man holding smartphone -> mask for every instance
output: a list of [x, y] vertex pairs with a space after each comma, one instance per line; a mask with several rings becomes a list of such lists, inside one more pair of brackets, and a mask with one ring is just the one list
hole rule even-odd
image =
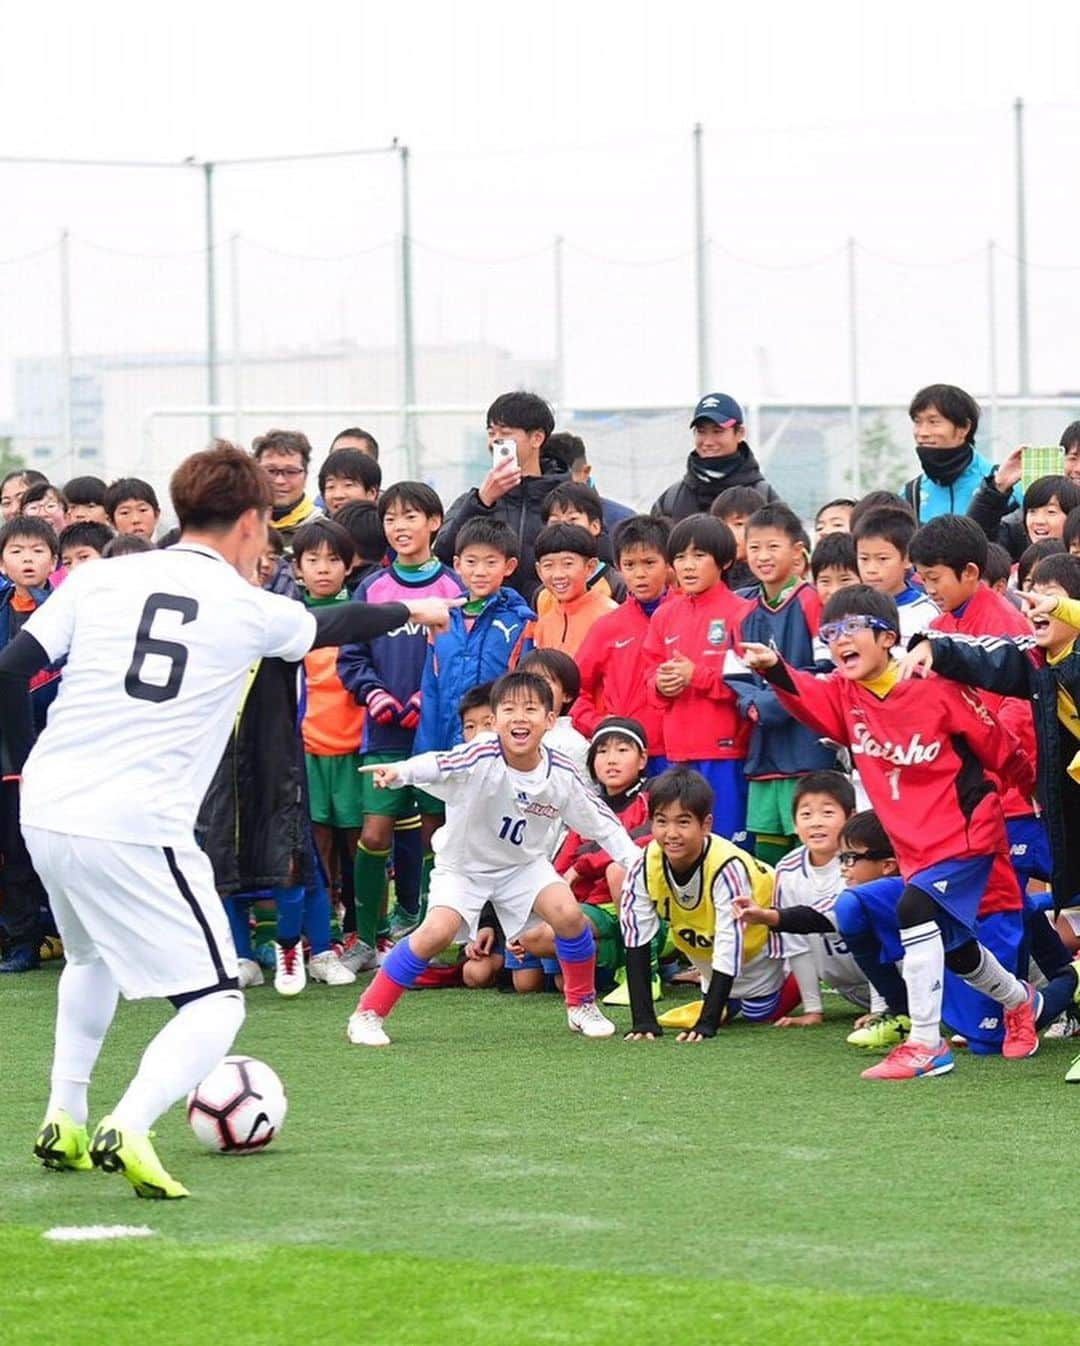
[[530, 601], [538, 586], [532, 545], [543, 524], [540, 505], [553, 488], [571, 478], [564, 462], [545, 450], [554, 428], [554, 416], [548, 404], [536, 394], [514, 391], [497, 397], [487, 411], [487, 431], [493, 464], [480, 485], [458, 497], [450, 506], [435, 543], [435, 552], [444, 563], [452, 565], [459, 528], [471, 517], [497, 518], [508, 524], [517, 538], [521, 553], [519, 565], [508, 581]]

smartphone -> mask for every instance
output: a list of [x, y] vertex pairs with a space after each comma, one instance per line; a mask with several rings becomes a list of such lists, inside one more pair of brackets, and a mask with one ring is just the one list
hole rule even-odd
[[1058, 444], [1051, 446], [1025, 446], [1021, 459], [1021, 471], [1020, 490], [1022, 494], [1038, 478], [1048, 475], [1061, 475], [1064, 470], [1064, 452]]
[[499, 438], [492, 441], [493, 466], [497, 467], [505, 462], [511, 461], [517, 464], [517, 449], [516, 442], [511, 438]]

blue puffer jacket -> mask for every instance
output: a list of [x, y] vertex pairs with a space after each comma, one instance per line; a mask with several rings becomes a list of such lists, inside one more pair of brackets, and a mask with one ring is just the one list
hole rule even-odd
[[[58, 693], [61, 670], [66, 662], [66, 658], [48, 665], [33, 677], [30, 684], [31, 702], [35, 737], [45, 728], [48, 710]], [[0, 577], [0, 649], [5, 648], [15, 635], [11, 604], [16, 587], [5, 577]], [[47, 585], [29, 591], [37, 607], [47, 600], [53, 590]]]
[[[923, 524], [944, 514], [966, 514], [973, 497], [982, 483], [994, 470], [994, 465], [976, 452], [967, 467], [955, 481], [948, 485], [940, 485], [923, 473], [907, 482], [902, 493], [915, 510], [918, 523]], [[1013, 496], [1007, 508], [1014, 508], [1021, 502]]]
[[463, 609], [452, 610], [450, 629], [435, 639], [428, 649], [421, 686], [421, 715], [412, 750], [414, 754], [429, 751], [444, 751], [463, 741], [457, 707], [465, 692], [478, 685], [495, 679], [508, 671], [526, 650], [525, 631], [535, 613], [516, 590], [504, 587], [490, 601], [468, 630]]

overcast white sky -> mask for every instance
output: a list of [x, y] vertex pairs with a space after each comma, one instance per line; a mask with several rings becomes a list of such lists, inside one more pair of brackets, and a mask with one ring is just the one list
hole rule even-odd
[[[578, 403], [692, 401], [696, 394], [692, 260], [691, 124], [704, 123], [712, 266], [712, 383], [741, 397], [844, 398], [848, 387], [844, 240], [858, 239], [860, 381], [864, 398], [904, 400], [917, 384], [942, 377], [988, 391], [986, 240], [997, 239], [1000, 389], [1011, 390], [1016, 378], [1012, 99], [1027, 99], [1033, 381], [1038, 392], [1080, 387], [1071, 338], [1080, 316], [1080, 260], [1075, 245], [1080, 6], [1068, 3], [862, 3], [572, 1], [308, 4], [288, 7], [192, 0], [182, 6], [53, 3], [45, 13], [1, 0], [0, 107], [4, 154], [181, 160], [379, 146], [397, 136], [412, 148], [419, 340], [490, 339], [522, 355], [549, 356], [553, 347], [551, 239], [566, 236], [567, 394]], [[393, 239], [399, 229], [397, 167], [390, 157], [315, 167], [235, 170], [219, 174], [218, 236], [242, 235], [243, 332], [248, 343], [282, 345], [344, 335], [386, 345], [396, 334]], [[201, 204], [196, 173], [0, 168], [0, 261], [43, 247], [70, 228], [76, 347], [88, 350], [195, 348], [201, 339]], [[19, 265], [0, 265], [0, 357], [57, 349], [56, 258], [49, 252]], [[345, 261], [302, 261], [267, 250], [323, 256], [363, 252]], [[227, 273], [222, 257], [222, 344], [228, 346]]]

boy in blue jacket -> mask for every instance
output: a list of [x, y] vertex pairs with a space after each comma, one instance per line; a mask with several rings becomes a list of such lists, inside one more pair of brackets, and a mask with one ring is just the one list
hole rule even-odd
[[421, 684], [420, 719], [413, 747], [414, 756], [426, 751], [444, 751], [464, 741], [458, 707], [466, 692], [480, 684], [491, 682], [516, 667], [519, 659], [529, 646], [525, 632], [535, 613], [516, 590], [505, 585], [518, 566], [519, 550], [514, 532], [504, 521], [477, 517], [464, 523], [455, 542], [454, 570], [467, 589], [468, 599], [464, 607], [452, 611], [450, 628], [429, 645]]

